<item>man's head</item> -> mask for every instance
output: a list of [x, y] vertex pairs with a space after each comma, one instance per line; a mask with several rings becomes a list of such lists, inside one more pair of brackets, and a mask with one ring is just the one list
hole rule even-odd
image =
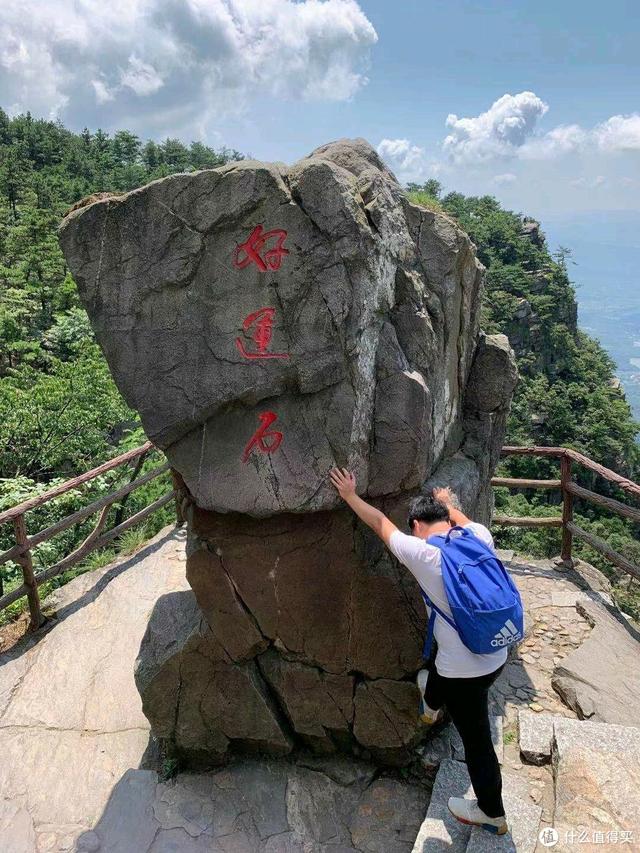
[[444, 503], [430, 495], [423, 495], [413, 499], [409, 507], [408, 524], [412, 534], [424, 539], [428, 538], [434, 530], [446, 529], [446, 525], [450, 525], [449, 511]]

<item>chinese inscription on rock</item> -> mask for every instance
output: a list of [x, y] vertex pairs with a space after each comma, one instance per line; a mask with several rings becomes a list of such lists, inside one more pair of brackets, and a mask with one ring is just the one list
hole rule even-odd
[[[284, 246], [288, 231], [275, 228], [265, 232], [262, 225], [256, 225], [246, 241], [237, 245], [233, 253], [233, 264], [236, 269], [245, 269], [254, 263], [260, 272], [275, 271], [279, 270], [284, 256], [290, 253]], [[272, 307], [262, 307], [251, 313], [242, 321], [243, 336], [238, 336], [235, 341], [236, 347], [242, 357], [248, 360], [289, 359], [288, 353], [270, 351], [276, 309]], [[277, 414], [269, 410], [258, 414], [260, 425], [246, 445], [242, 455], [242, 462], [246, 463], [254, 451], [271, 455], [278, 449], [284, 437], [282, 432], [270, 428], [277, 419]]]

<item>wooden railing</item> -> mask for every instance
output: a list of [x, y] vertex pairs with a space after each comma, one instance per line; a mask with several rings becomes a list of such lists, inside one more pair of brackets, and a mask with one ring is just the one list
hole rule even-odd
[[[103, 546], [165, 505], [174, 498], [174, 490], [167, 492], [163, 496], [125, 520], [121, 521], [122, 502], [116, 515], [115, 526], [103, 533], [109, 511], [113, 504], [127, 498], [130, 493], [170, 470], [166, 462], [138, 478], [143, 461], [154, 448], [150, 441], [141, 446], [123, 454], [48, 491], [0, 513], [0, 524], [13, 522], [15, 545], [0, 554], [0, 566], [10, 560], [18, 563], [22, 568], [23, 583], [4, 595], [0, 580], [0, 611], [24, 596], [28, 599], [31, 629], [37, 629], [44, 622], [38, 588], [43, 583], [59, 575], [77, 563], [89, 553]], [[109, 471], [135, 461], [131, 481], [110, 494], [106, 495], [33, 535], [27, 533], [26, 513], [84, 484]], [[34, 571], [32, 549], [95, 513], [100, 513], [95, 528], [74, 551], [53, 565], [38, 573]]]
[[[15, 544], [0, 555], [0, 566], [12, 559], [22, 567], [23, 583], [4, 595], [0, 583], [0, 611], [24, 596], [28, 599], [32, 628], [38, 628], [44, 620], [37, 587], [70, 568], [91, 552], [103, 546], [174, 499], [176, 482], [174, 472], [174, 489], [124, 521], [117, 519], [115, 526], [103, 533], [109, 509], [135, 490], [170, 470], [167, 462], [141, 476], [137, 476], [148, 453], [154, 449], [150, 442], [121, 455], [42, 494], [0, 513], [0, 524], [13, 522]], [[495, 515], [493, 524], [523, 527], [557, 527], [562, 529], [561, 559], [571, 564], [573, 536], [580, 538], [615, 565], [635, 578], [640, 579], [640, 569], [623, 556], [614, 551], [606, 542], [576, 525], [573, 520], [573, 497], [591, 502], [640, 523], [640, 509], [581, 487], [572, 480], [572, 464], [576, 463], [601, 476], [635, 498], [640, 498], [640, 486], [574, 451], [566, 448], [546, 447], [507, 447], [502, 448], [502, 455], [524, 455], [557, 458], [560, 462], [560, 479], [542, 480], [494, 477], [491, 485], [523, 489], [554, 489], [562, 492], [562, 515], [555, 517], [511, 517]], [[136, 461], [130, 482], [33, 535], [27, 533], [26, 513], [109, 471]], [[74, 551], [53, 565], [38, 573], [34, 571], [32, 549], [95, 513], [100, 513], [95, 528]], [[181, 512], [177, 507], [178, 521], [182, 521]]]
[[561, 560], [569, 566], [572, 561], [573, 536], [580, 538], [613, 564], [635, 578], [640, 580], [640, 568], [612, 548], [603, 540], [579, 527], [573, 520], [573, 506], [574, 498], [588, 501], [634, 521], [640, 523], [640, 509], [582, 487], [572, 480], [572, 468], [575, 463], [601, 476], [634, 498], [640, 498], [640, 485], [595, 462], [578, 452], [567, 448], [549, 447], [522, 447], [504, 446], [501, 455], [521, 455], [556, 458], [560, 463], [560, 480], [543, 480], [494, 477], [491, 485], [523, 489], [554, 489], [562, 491], [562, 514], [555, 517], [513, 517], [494, 515], [492, 524], [522, 527], [557, 527], [562, 529]]

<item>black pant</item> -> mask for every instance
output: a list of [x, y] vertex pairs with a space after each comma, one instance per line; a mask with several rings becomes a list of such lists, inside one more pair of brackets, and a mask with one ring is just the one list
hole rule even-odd
[[480, 808], [489, 818], [504, 816], [504, 808], [501, 795], [502, 785], [500, 766], [492, 744], [488, 708], [488, 691], [503, 667], [489, 674], [471, 678], [449, 678], [441, 676], [433, 663], [430, 667], [425, 694], [425, 703], [434, 710], [446, 706], [464, 745], [466, 761], [470, 778]]

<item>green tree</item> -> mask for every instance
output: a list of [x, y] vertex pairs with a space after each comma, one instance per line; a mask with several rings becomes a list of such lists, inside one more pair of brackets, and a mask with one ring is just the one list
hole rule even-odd
[[0, 193], [4, 198], [11, 212], [14, 222], [18, 220], [18, 205], [22, 200], [28, 186], [28, 180], [31, 170], [31, 166], [25, 154], [23, 146], [16, 144], [4, 146], [0, 152]]
[[126, 131], [119, 131], [114, 135], [113, 146], [113, 155], [116, 162], [121, 164], [130, 166], [138, 162], [141, 152], [141, 143], [139, 138], [135, 135]]
[[435, 199], [439, 199], [442, 192], [442, 184], [436, 179], [432, 178], [425, 181], [422, 185], [414, 183], [407, 183], [407, 190], [411, 193], [423, 193]]
[[179, 139], [167, 138], [160, 146], [162, 153], [162, 162], [172, 170], [179, 171], [186, 171], [190, 165], [189, 150]]
[[128, 409], [114, 385], [103, 357], [97, 345], [87, 341], [75, 359], [68, 361], [52, 360], [48, 374], [23, 364], [0, 382], [0, 444], [3, 448], [0, 478], [12, 478], [24, 476], [39, 482], [55, 476], [71, 476], [88, 468], [111, 455], [109, 436], [114, 427], [123, 422], [136, 422], [136, 416]]
[[150, 139], [144, 146], [142, 152], [142, 160], [147, 169], [151, 173], [162, 163], [162, 153], [158, 145]]

